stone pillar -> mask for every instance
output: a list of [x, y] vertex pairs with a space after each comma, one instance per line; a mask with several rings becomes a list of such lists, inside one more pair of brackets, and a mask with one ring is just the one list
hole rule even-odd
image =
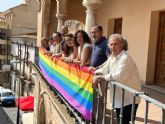
[[43, 37], [48, 37], [48, 26], [50, 22], [48, 21], [44, 21], [43, 24]]
[[38, 15], [37, 30], [37, 46], [41, 46], [41, 41], [42, 37], [48, 37], [48, 26], [50, 22], [50, 12], [51, 4], [51, 0], [38, 0]]
[[43, 19], [42, 21], [43, 16], [42, 18], [43, 15], [42, 4], [41, 0], [38, 0], [38, 12], [37, 25], [37, 46], [41, 46], [42, 30], [43, 26], [42, 27]]
[[87, 8], [86, 13], [86, 21], [85, 26], [85, 30], [90, 36], [90, 33], [91, 27], [95, 25], [96, 23], [96, 13], [98, 9], [102, 4], [102, 0], [83, 0], [83, 6], [85, 6]]
[[43, 37], [48, 37], [48, 26], [50, 22], [50, 12], [51, 4], [51, 0], [45, 0], [43, 3]]
[[62, 14], [57, 14], [56, 17], [58, 18], [57, 31], [60, 32], [61, 32], [62, 27], [64, 24], [65, 18], [66, 16]]
[[56, 0], [57, 2], [57, 10], [56, 17], [58, 18], [57, 31], [60, 32], [61, 32], [61, 29], [64, 24], [65, 19], [67, 15], [66, 16], [67, 10], [67, 0]]

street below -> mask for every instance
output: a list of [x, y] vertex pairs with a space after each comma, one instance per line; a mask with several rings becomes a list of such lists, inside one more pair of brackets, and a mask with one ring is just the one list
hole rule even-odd
[[17, 112], [17, 108], [15, 107], [4, 107], [0, 106], [0, 124], [16, 124]]

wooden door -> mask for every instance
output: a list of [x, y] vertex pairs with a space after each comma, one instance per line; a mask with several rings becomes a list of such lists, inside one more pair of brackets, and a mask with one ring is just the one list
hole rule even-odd
[[156, 64], [155, 79], [156, 84], [161, 86], [164, 87], [165, 87], [165, 12], [160, 12], [159, 19], [159, 23], [158, 38], [157, 51]]
[[122, 32], [122, 18], [117, 18], [119, 19], [115, 19], [114, 22], [114, 32], [112, 33], [116, 33], [121, 34]]

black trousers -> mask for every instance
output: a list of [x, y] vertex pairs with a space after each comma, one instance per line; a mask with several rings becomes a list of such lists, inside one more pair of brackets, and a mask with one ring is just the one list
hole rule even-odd
[[[131, 114], [132, 108], [132, 104], [128, 105], [123, 107], [123, 113], [122, 124], [131, 124], [129, 123], [131, 120]], [[117, 118], [118, 124], [119, 124], [120, 120], [119, 114], [120, 116], [120, 109], [122, 108], [116, 108]], [[138, 108], [138, 104], [135, 104], [135, 108], [134, 119], [135, 120], [137, 108]]]

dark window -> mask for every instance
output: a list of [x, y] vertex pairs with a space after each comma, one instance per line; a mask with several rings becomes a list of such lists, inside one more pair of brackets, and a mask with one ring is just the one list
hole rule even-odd
[[0, 28], [0, 39], [6, 39], [6, 29], [4, 29]]
[[0, 53], [1, 55], [5, 55], [5, 48], [6, 50], [5, 45], [0, 45]]
[[115, 19], [114, 22], [114, 33], [116, 33], [121, 34], [122, 32], [122, 18], [117, 18], [119, 19]]

